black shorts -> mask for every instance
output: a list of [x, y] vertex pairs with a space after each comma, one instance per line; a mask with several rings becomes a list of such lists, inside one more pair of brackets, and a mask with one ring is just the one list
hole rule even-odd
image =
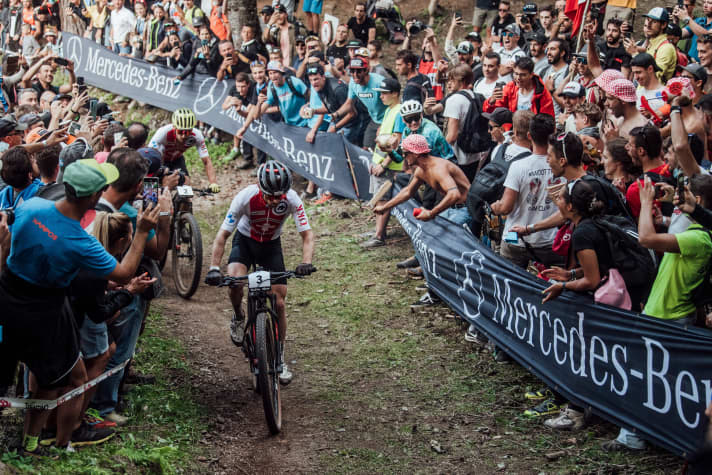
[[[251, 267], [262, 267], [268, 271], [277, 272], [281, 272], [285, 271], [285, 267], [281, 244], [281, 238], [262, 243], [243, 235], [238, 230], [233, 237], [232, 247], [229, 258], [228, 263], [240, 263], [245, 265], [249, 271]], [[273, 284], [279, 284], [286, 285], [287, 278], [281, 278], [274, 281]]]
[[78, 331], [75, 320], [66, 296], [66, 289], [53, 289], [34, 286], [5, 269], [0, 277], [0, 305], [3, 310], [0, 314], [0, 324], [3, 328], [2, 341], [0, 345], [0, 385], [7, 384], [7, 378], [13, 374], [18, 360], [24, 362], [36, 377], [41, 388], [57, 388], [66, 386], [69, 381], [69, 374], [78, 361], [80, 349]]
[[187, 176], [189, 176], [189, 172], [188, 172], [186, 163], [183, 154], [180, 157], [174, 160], [169, 162], [165, 162], [164, 165], [172, 172], [175, 170], [180, 170]]

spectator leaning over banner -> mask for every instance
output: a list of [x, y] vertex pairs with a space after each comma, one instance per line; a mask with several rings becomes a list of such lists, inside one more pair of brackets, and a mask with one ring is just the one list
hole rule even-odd
[[[255, 94], [255, 84], [250, 79], [248, 74], [240, 72], [235, 79], [235, 85], [230, 90], [222, 105], [222, 110], [228, 110], [233, 109], [237, 114], [246, 119], [250, 110], [250, 96]], [[253, 164], [253, 159], [254, 149], [250, 144], [242, 143], [242, 162], [238, 164], [238, 168], [243, 169], [250, 168]], [[234, 136], [233, 143], [233, 148], [223, 160], [234, 160], [240, 152], [239, 147], [239, 139]]]
[[429, 119], [423, 117], [423, 107], [418, 101], [411, 100], [402, 103], [400, 110], [400, 114], [405, 125], [403, 132], [403, 139], [413, 134], [421, 135], [427, 140], [429, 147], [429, 154], [449, 160], [454, 158], [454, 153], [452, 148], [445, 138], [439, 127]]
[[374, 213], [382, 214], [413, 197], [420, 186], [425, 183], [444, 196], [441, 201], [431, 209], [422, 208], [415, 218], [421, 221], [428, 221], [439, 215], [457, 223], [465, 223], [470, 219], [464, 204], [470, 183], [457, 165], [441, 158], [430, 155], [430, 148], [426, 139], [422, 135], [414, 134], [405, 138], [402, 143], [402, 150], [409, 169], [413, 170], [413, 176], [408, 185], [389, 201], [374, 208]]
[[376, 90], [385, 78], [375, 73], [370, 73], [368, 59], [361, 57], [355, 57], [349, 62], [351, 79], [349, 83], [348, 98], [344, 104], [337, 111], [332, 114], [332, 121], [340, 121], [342, 117], [354, 108], [354, 101], [358, 100], [366, 107], [370, 120], [365, 129], [363, 140], [363, 148], [374, 148], [377, 131], [383, 119], [386, 107], [380, 99], [380, 93]]
[[[555, 123], [553, 117], [547, 114], [538, 114], [530, 121], [528, 137], [532, 145], [532, 154], [528, 157], [513, 162], [508, 170], [504, 185], [504, 193], [501, 199], [491, 205], [492, 212], [497, 215], [507, 215], [503, 235], [506, 236], [513, 226], [526, 227], [550, 217], [556, 212], [555, 205], [548, 196], [548, 187], [564, 181], [554, 177], [547, 161], [548, 138], [555, 132]], [[501, 255], [520, 267], [526, 269], [530, 259], [544, 264], [549, 267], [563, 264], [563, 258], [551, 249], [556, 231], [552, 230], [525, 239], [522, 235], [517, 241], [502, 240]]]
[[682, 38], [691, 38], [689, 48], [687, 51], [688, 56], [696, 61], [700, 60], [698, 53], [697, 47], [699, 39], [704, 36], [709, 34], [712, 29], [712, 2], [708, 0], [703, 1], [703, 16], [696, 18], [692, 20], [691, 15], [685, 7], [676, 6], [673, 12], [673, 16], [688, 25], [682, 31]]
[[348, 95], [348, 86], [343, 82], [337, 79], [331, 77], [327, 77], [324, 69], [320, 64], [316, 63], [307, 67], [307, 76], [311, 84], [310, 101], [310, 106], [313, 113], [326, 116], [326, 126], [325, 130], [332, 133], [336, 132], [343, 133], [346, 139], [353, 143], [356, 141], [358, 132], [355, 119], [356, 112], [352, 110], [340, 117], [338, 121], [334, 121], [332, 114], [342, 106], [347, 101]]
[[475, 94], [472, 90], [472, 70], [468, 64], [460, 64], [448, 73], [448, 89], [451, 93], [446, 100], [443, 116], [447, 121], [447, 130], [446, 141], [451, 145], [458, 164], [471, 182], [478, 168], [479, 153], [467, 153], [458, 146], [458, 139], [461, 134], [474, 133], [474, 131], [465, 130], [467, 116], [472, 107], [476, 108], [479, 114], [482, 114], [481, 105], [484, 101], [484, 97], [480, 96], [475, 100]]
[[302, 127], [307, 126], [307, 121], [301, 117], [299, 113], [302, 106], [306, 103], [307, 87], [302, 81], [293, 76], [286, 76], [285, 68], [278, 61], [270, 61], [267, 67], [267, 71], [270, 79], [270, 84], [267, 89], [267, 100], [261, 105], [260, 114], [280, 112], [285, 123]]
[[484, 112], [491, 112], [500, 107], [504, 107], [513, 112], [520, 110], [531, 110], [534, 114], [545, 113], [554, 117], [554, 109], [551, 95], [539, 77], [533, 74], [534, 63], [530, 57], [522, 57], [517, 60], [514, 67], [514, 80], [508, 83], [502, 88], [496, 88], [483, 107]]

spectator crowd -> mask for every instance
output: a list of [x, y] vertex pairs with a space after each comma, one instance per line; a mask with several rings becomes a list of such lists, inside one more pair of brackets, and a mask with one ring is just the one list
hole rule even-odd
[[[433, 28], [416, 20], [403, 21], [404, 40], [385, 24], [402, 14], [390, 1], [356, 3], [351, 18], [343, 18], [326, 45], [319, 35], [322, 0], [305, 0], [300, 12], [292, 0], [261, 7], [259, 21], [234, 31], [227, 17], [227, 2], [97, 0], [90, 4], [76, 0], [60, 4], [10, 0], [0, 16], [3, 53], [0, 134], [2, 161], [0, 208], [15, 210], [2, 215], [0, 302], [17, 312], [34, 305], [18, 332], [24, 349], [10, 342], [0, 349], [0, 392], [14, 379], [16, 359], [25, 362], [24, 391], [36, 399], [51, 399], [131, 357], [141, 330], [155, 276], [146, 272], [146, 261], [165, 257], [172, 206], [170, 191], [183, 175], [161, 171], [170, 150], [148, 144], [149, 129], [141, 123], [122, 124], [114, 119], [109, 106], [91, 97], [71, 62], [62, 58], [62, 30], [87, 37], [119, 54], [175, 69], [175, 82], [199, 72], [229, 83], [231, 93], [222, 105], [245, 118], [227, 157], [245, 170], [265, 161], [267, 155], [242, 140], [251, 123], [265, 116], [305, 129], [305, 143], [315, 143], [323, 133], [341, 133], [353, 144], [373, 152], [371, 193], [394, 181], [403, 185], [397, 195], [381, 197], [375, 208], [376, 226], [361, 245], [366, 250], [388, 245], [389, 209], [413, 196], [422, 203], [417, 219], [427, 221], [438, 215], [469, 227], [471, 232], [506, 259], [550, 282], [544, 302], [570, 291], [611, 305], [684, 326], [711, 327], [712, 179], [709, 173], [712, 127], [712, 2], [688, 0], [673, 8], [655, 7], [643, 14], [642, 31], [634, 30], [635, 0], [594, 2], [579, 25], [564, 13], [564, 0], [551, 5], [526, 4], [518, 11], [510, 0], [477, 0], [470, 24], [458, 12], [446, 18], [446, 38], [441, 43]], [[101, 443], [127, 420], [120, 414], [119, 389], [122, 381], [142, 378], [126, 369], [56, 411], [28, 411], [22, 448], [28, 453], [42, 452], [42, 442], [62, 447]], [[586, 423], [583, 409], [567, 403], [553, 390], [544, 388], [526, 394], [535, 404], [524, 413], [555, 429], [581, 429]], [[164, 187], [155, 207], [131, 207], [146, 174], [160, 176]], [[617, 438], [603, 445], [606, 450], [641, 450], [646, 441], [624, 427]], [[497, 348], [473, 325], [465, 334], [466, 341], [491, 349], [497, 362], [510, 362], [505, 349]], [[37, 229], [51, 237], [59, 230], [73, 241], [43, 255]], [[65, 323], [39, 340], [28, 330], [46, 320], [50, 316]], [[311, 182], [302, 194], [320, 205], [334, 197]], [[199, 139], [222, 140], [217, 130], [198, 124]], [[423, 273], [413, 256], [397, 265], [415, 276]], [[432, 305], [440, 299], [429, 290], [414, 306]], [[202, 155], [211, 183], [215, 182], [209, 157]], [[73, 313], [61, 303], [68, 296]]]

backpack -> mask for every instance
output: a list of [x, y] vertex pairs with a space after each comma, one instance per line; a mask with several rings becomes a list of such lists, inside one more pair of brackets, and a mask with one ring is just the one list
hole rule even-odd
[[622, 193], [609, 182], [599, 176], [587, 174], [580, 179], [585, 182], [597, 182], [604, 193], [604, 203], [606, 206], [605, 214], [610, 215], [620, 216], [627, 219], [632, 223], [636, 223], [638, 221], [633, 217]]
[[621, 274], [632, 297], [631, 289], [637, 289], [635, 293], [646, 298], [656, 278], [658, 262], [654, 252], [643, 247], [639, 242], [639, 238], [636, 226], [625, 218], [618, 216], [606, 216], [592, 219], [593, 224], [606, 236], [612, 261], [612, 268], [616, 268]]
[[470, 103], [470, 106], [461, 129], [464, 132], [459, 134], [456, 142], [459, 149], [466, 153], [477, 153], [485, 151], [491, 147], [492, 142], [490, 134], [488, 132], [488, 120], [482, 116], [482, 109], [484, 101], [484, 97], [477, 93], [470, 91], [472, 95], [465, 91], [460, 91], [459, 94], [467, 98]]
[[480, 209], [484, 202], [491, 203], [501, 198], [504, 191], [504, 183], [506, 176], [511, 164], [521, 159], [531, 155], [531, 151], [526, 151], [519, 154], [509, 161], [504, 160], [504, 155], [509, 144], [502, 144], [495, 155], [490, 162], [486, 165], [476, 174], [468, 192], [467, 199], [467, 206], [470, 211], [471, 216], [475, 216], [476, 210]]

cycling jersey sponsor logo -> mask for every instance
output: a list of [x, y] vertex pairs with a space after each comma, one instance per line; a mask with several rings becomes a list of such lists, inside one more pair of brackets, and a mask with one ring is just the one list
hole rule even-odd
[[288, 205], [285, 201], [281, 201], [274, 209], [274, 213], [278, 215], [282, 215], [286, 213], [288, 206]]
[[187, 148], [191, 147], [196, 145], [197, 141], [197, 139], [193, 136], [189, 136], [189, 137], [185, 139], [184, 143]]
[[234, 224], [236, 220], [235, 219], [234, 215], [232, 213], [228, 213], [226, 219], [229, 224]]
[[299, 205], [297, 209], [297, 219], [299, 223], [300, 226], [305, 226], [308, 224], [306, 214], [303, 205]]
[[32, 222], [36, 225], [53, 240], [56, 241], [58, 236], [54, 233], [36, 218], [34, 218]]

